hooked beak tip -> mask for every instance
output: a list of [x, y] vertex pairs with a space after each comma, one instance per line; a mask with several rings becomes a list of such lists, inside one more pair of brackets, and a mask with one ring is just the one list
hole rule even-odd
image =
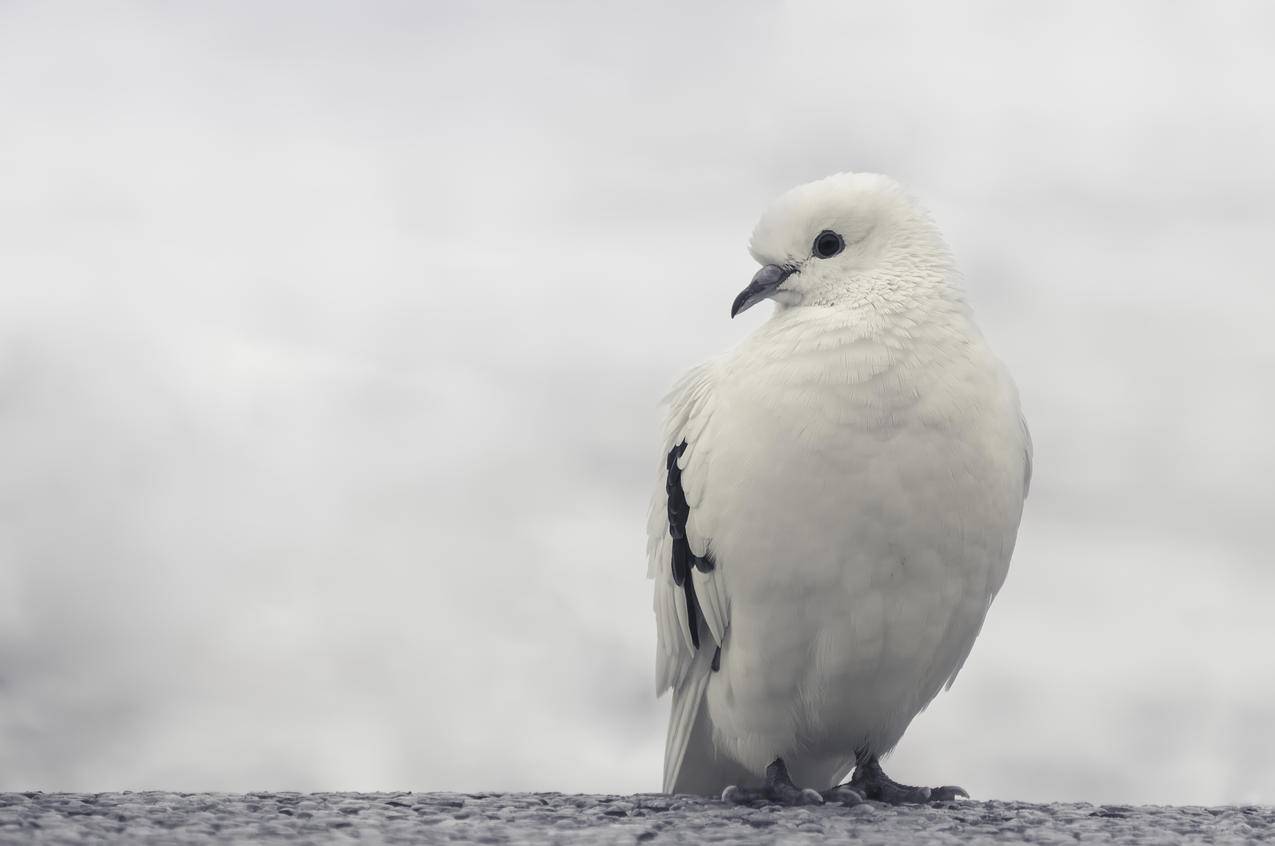
[[790, 266], [766, 265], [756, 273], [748, 286], [736, 296], [732, 304], [731, 311], [731, 319], [762, 300], [771, 297], [785, 280], [795, 272], [795, 268]]

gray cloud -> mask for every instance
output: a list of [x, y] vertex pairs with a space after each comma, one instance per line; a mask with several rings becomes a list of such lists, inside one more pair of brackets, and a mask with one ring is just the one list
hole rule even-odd
[[894, 758], [899, 778], [956, 780], [983, 796], [1153, 802], [1272, 801], [1272, 771], [1269, 542], [1275, 451], [1267, 434], [1275, 309], [1268, 239], [1275, 216], [1272, 13], [1266, 6], [941, 4], [542, 6], [495, 3], [182, 7], [6, 6], [0, 31], [0, 181], [0, 755], [0, 789], [507, 788], [626, 791], [658, 786], [664, 704], [650, 699], [654, 643], [642, 547], [659, 397], [679, 370], [731, 343], [761, 316], [726, 320], [730, 299], [752, 272], [745, 237], [767, 200], [790, 185], [843, 168], [892, 172], [926, 199], [955, 246], [983, 327], [1018, 377], [1038, 448], [1036, 478], [1011, 578], [959, 683], [919, 719]]

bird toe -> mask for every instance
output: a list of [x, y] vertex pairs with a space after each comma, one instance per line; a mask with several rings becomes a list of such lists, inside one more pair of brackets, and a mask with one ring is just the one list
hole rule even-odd
[[955, 801], [958, 797], [969, 799], [970, 797], [969, 793], [961, 787], [952, 785], [932, 788], [929, 801], [934, 802], [946, 802]]
[[835, 802], [847, 806], [851, 806], [862, 804], [866, 799], [863, 794], [857, 790], [846, 785], [840, 785], [827, 791], [823, 794], [823, 798], [828, 802]]
[[801, 790], [801, 804], [812, 805], [819, 805], [824, 804], [824, 799], [818, 791], [808, 788]]

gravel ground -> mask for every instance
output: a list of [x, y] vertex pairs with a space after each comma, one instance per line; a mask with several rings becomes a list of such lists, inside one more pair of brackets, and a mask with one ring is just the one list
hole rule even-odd
[[1145, 807], [964, 801], [936, 807], [892, 807], [869, 803], [851, 808], [833, 805], [815, 808], [743, 807], [697, 798], [656, 795], [612, 796], [546, 794], [364, 793], [320, 793], [193, 794], [158, 792], [91, 794], [30, 793], [0, 794], [0, 844], [113, 842], [151, 844], [254, 843], [322, 843], [354, 840], [373, 843], [418, 844], [461, 842], [552, 844], [657, 844], [690, 843], [879, 844], [1062, 843], [1091, 842], [1153, 844], [1275, 842], [1275, 807]]

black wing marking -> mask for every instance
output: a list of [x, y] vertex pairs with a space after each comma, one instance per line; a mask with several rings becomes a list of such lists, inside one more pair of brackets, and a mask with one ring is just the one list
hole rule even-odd
[[700, 646], [699, 623], [702, 614], [689, 569], [694, 566], [702, 572], [709, 572], [715, 569], [715, 562], [710, 554], [700, 557], [692, 552], [685, 534], [689, 510], [681, 481], [681, 470], [676, 463], [688, 447], [684, 439], [679, 445], [670, 450], [666, 464], [667, 475], [666, 480], [667, 505], [670, 536], [673, 540], [672, 561], [672, 573], [675, 584], [684, 590], [688, 624], [692, 643], [697, 650]]

